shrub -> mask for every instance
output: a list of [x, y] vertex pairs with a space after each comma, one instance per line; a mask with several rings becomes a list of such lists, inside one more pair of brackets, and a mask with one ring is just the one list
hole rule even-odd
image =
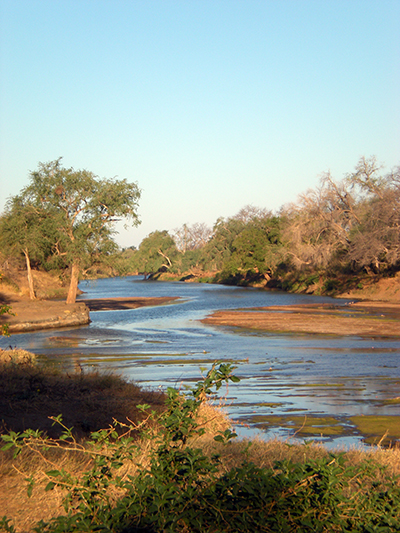
[[[203, 381], [199, 382], [186, 396], [171, 388], [167, 389], [166, 410], [160, 414], [149, 411], [147, 404], [140, 407], [147, 417], [139, 426], [114, 423], [114, 427], [93, 433], [89, 442], [83, 445], [76, 441], [70, 429], [64, 426], [60, 415], [52, 420], [63, 427], [61, 438], [56, 440], [46, 438], [38, 431], [5, 434], [3, 450], [13, 448], [17, 454], [26, 446], [41, 453], [50, 448], [63, 448], [90, 456], [92, 467], [81, 476], [75, 477], [61, 469], [48, 470], [46, 491], [60, 486], [67, 489], [64, 505], [66, 513], [46, 523], [41, 521], [34, 530], [38, 533], [51, 533], [92, 531], [108, 533], [149, 532], [304, 532], [383, 532], [400, 531], [400, 487], [397, 479], [385, 477], [383, 469], [370, 460], [355, 466], [348, 465], [343, 454], [328, 454], [321, 458], [294, 463], [288, 460], [274, 462], [273, 468], [261, 468], [248, 461], [246, 453], [242, 464], [222, 474], [219, 468], [219, 456], [206, 457], [199, 448], [193, 447], [193, 440], [206, 431], [197, 418], [199, 410], [215, 388], [219, 389], [224, 382], [239, 381], [232, 373], [234, 368], [227, 363], [212, 367]], [[128, 462], [136, 463], [140, 447], [131, 434], [141, 428], [143, 438], [153, 444], [149, 464], [138, 464], [137, 474], [132, 475], [122, 467]], [[226, 445], [236, 435], [228, 429], [213, 438]], [[12, 524], [5, 516], [0, 524], [4, 531], [14, 532]], [[158, 423], [158, 431], [147, 423], [155, 417]], [[32, 491], [33, 483], [31, 478], [27, 491]], [[123, 433], [115, 431], [117, 427], [126, 429]]]

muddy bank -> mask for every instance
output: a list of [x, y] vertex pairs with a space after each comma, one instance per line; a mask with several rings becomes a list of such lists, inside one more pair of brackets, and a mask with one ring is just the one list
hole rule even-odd
[[2, 315], [0, 318], [0, 325], [7, 323], [9, 326], [9, 333], [15, 333], [33, 331], [43, 329], [78, 326], [88, 324], [90, 320], [88, 307], [83, 303], [79, 303], [68, 305], [64, 302], [41, 300], [35, 301], [22, 301], [12, 302], [9, 304], [14, 315]]
[[10, 307], [14, 315], [7, 314], [0, 316], [0, 325], [8, 323], [10, 333], [18, 333], [46, 329], [77, 326], [84, 325], [90, 323], [90, 311], [120, 310], [125, 309], [133, 309], [145, 306], [165, 305], [177, 299], [172, 297], [161, 297], [157, 298], [113, 298], [95, 299], [87, 300], [68, 305], [64, 302], [47, 300], [36, 300], [34, 301], [15, 298], [7, 303]]
[[250, 309], [224, 310], [218, 311], [205, 318], [202, 322], [211, 325], [237, 327], [265, 331], [287, 333], [299, 333], [333, 335], [352, 335], [364, 337], [400, 337], [400, 305], [392, 303], [364, 302], [357, 302], [347, 305], [315, 304], [292, 306], [276, 306]]
[[178, 299], [178, 297], [118, 297], [112, 298], [88, 299], [83, 301], [88, 307], [90, 311], [99, 311], [114, 310], [133, 309], [148, 306], [166, 305]]

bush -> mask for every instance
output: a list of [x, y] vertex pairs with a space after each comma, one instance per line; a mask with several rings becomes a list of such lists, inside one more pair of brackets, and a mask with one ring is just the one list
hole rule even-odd
[[[343, 455], [338, 454], [294, 464], [288, 460], [276, 462], [272, 468], [259, 468], [245, 458], [243, 464], [224, 473], [220, 472], [218, 455], [207, 457], [200, 449], [193, 446], [193, 440], [205, 432], [198, 419], [199, 410], [215, 388], [219, 389], [224, 382], [239, 381], [232, 373], [234, 368], [229, 363], [212, 366], [205, 379], [185, 396], [170, 387], [167, 392], [166, 410], [160, 414], [149, 411], [147, 404], [139, 407], [148, 417], [138, 426], [114, 423], [114, 427], [93, 433], [89, 442], [80, 445], [59, 416], [52, 420], [63, 427], [61, 438], [54, 440], [43, 437], [39, 431], [13, 432], [3, 436], [3, 450], [14, 448], [17, 455], [25, 446], [42, 454], [51, 447], [62, 448], [89, 455], [93, 466], [81, 476], [75, 477], [61, 469], [53, 469], [46, 472], [48, 481], [46, 490], [62, 487], [67, 489], [64, 505], [66, 513], [46, 523], [41, 521], [34, 530], [38, 533], [51, 533], [92, 531], [108, 533], [148, 532], [308, 532], [383, 532], [400, 531], [400, 489], [397, 479], [388, 479], [371, 460], [355, 467], [348, 465]], [[137, 462], [139, 446], [131, 434], [142, 428], [142, 437], [153, 444], [149, 465], [139, 464], [137, 473], [133, 476], [122, 469], [127, 462]], [[226, 445], [236, 435], [228, 429], [213, 438]], [[15, 531], [5, 516], [0, 524], [5, 532]], [[158, 423], [158, 431], [147, 423], [155, 418]], [[122, 433], [115, 431], [117, 427], [125, 429]], [[32, 478], [27, 490], [32, 492]]]
[[[14, 315], [10, 306], [3, 304], [1, 305], [0, 306], [0, 316], [7, 314], [10, 315]], [[7, 323], [5, 323], [0, 325], [0, 334], [3, 336], [10, 336], [9, 331], [9, 327]]]

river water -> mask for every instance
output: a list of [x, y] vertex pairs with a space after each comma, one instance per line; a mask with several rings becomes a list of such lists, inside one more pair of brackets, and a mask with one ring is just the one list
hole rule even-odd
[[264, 333], [232, 328], [214, 327], [202, 324], [200, 320], [215, 310], [220, 309], [327, 302], [344, 303], [349, 301], [257, 289], [193, 283], [144, 281], [141, 277], [107, 278], [79, 284], [84, 293], [79, 299], [91, 298], [176, 296], [181, 299], [169, 305], [128, 310], [91, 312], [91, 325], [81, 327], [14, 335], [7, 342], [38, 354], [45, 360], [55, 361], [67, 368], [77, 363], [89, 368], [110, 368], [137, 382], [153, 388], [173, 386], [183, 390], [201, 378], [214, 361], [231, 362], [238, 368], [234, 372], [242, 381], [232, 385], [219, 396], [232, 420], [240, 436], [280, 437], [294, 443], [298, 438], [297, 430], [311, 417], [332, 417], [341, 431], [328, 436], [315, 433], [309, 437], [330, 447], [362, 444], [362, 437], [349, 419], [354, 415], [400, 415], [400, 404], [385, 404], [385, 400], [399, 396], [400, 372], [400, 342], [396, 340], [346, 337], [311, 335]]

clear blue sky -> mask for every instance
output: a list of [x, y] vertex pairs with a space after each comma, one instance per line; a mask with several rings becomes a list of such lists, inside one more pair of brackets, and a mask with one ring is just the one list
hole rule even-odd
[[232, 216], [246, 204], [276, 210], [310, 188], [317, 186], [320, 173], [329, 169], [338, 180], [353, 169], [361, 155], [375, 155], [390, 168], [400, 163], [400, 0], [0, 0], [0, 70], [0, 211], [8, 195], [16, 195], [28, 182], [28, 170], [35, 170], [39, 161], [46, 162], [63, 156], [64, 166], [91, 170], [101, 177], [117, 177], [137, 182], [143, 193], [140, 205], [141, 227], [120, 234], [117, 240], [123, 246], [137, 245], [150, 231], [177, 228], [184, 223], [207, 222], [211, 227], [218, 217]]

